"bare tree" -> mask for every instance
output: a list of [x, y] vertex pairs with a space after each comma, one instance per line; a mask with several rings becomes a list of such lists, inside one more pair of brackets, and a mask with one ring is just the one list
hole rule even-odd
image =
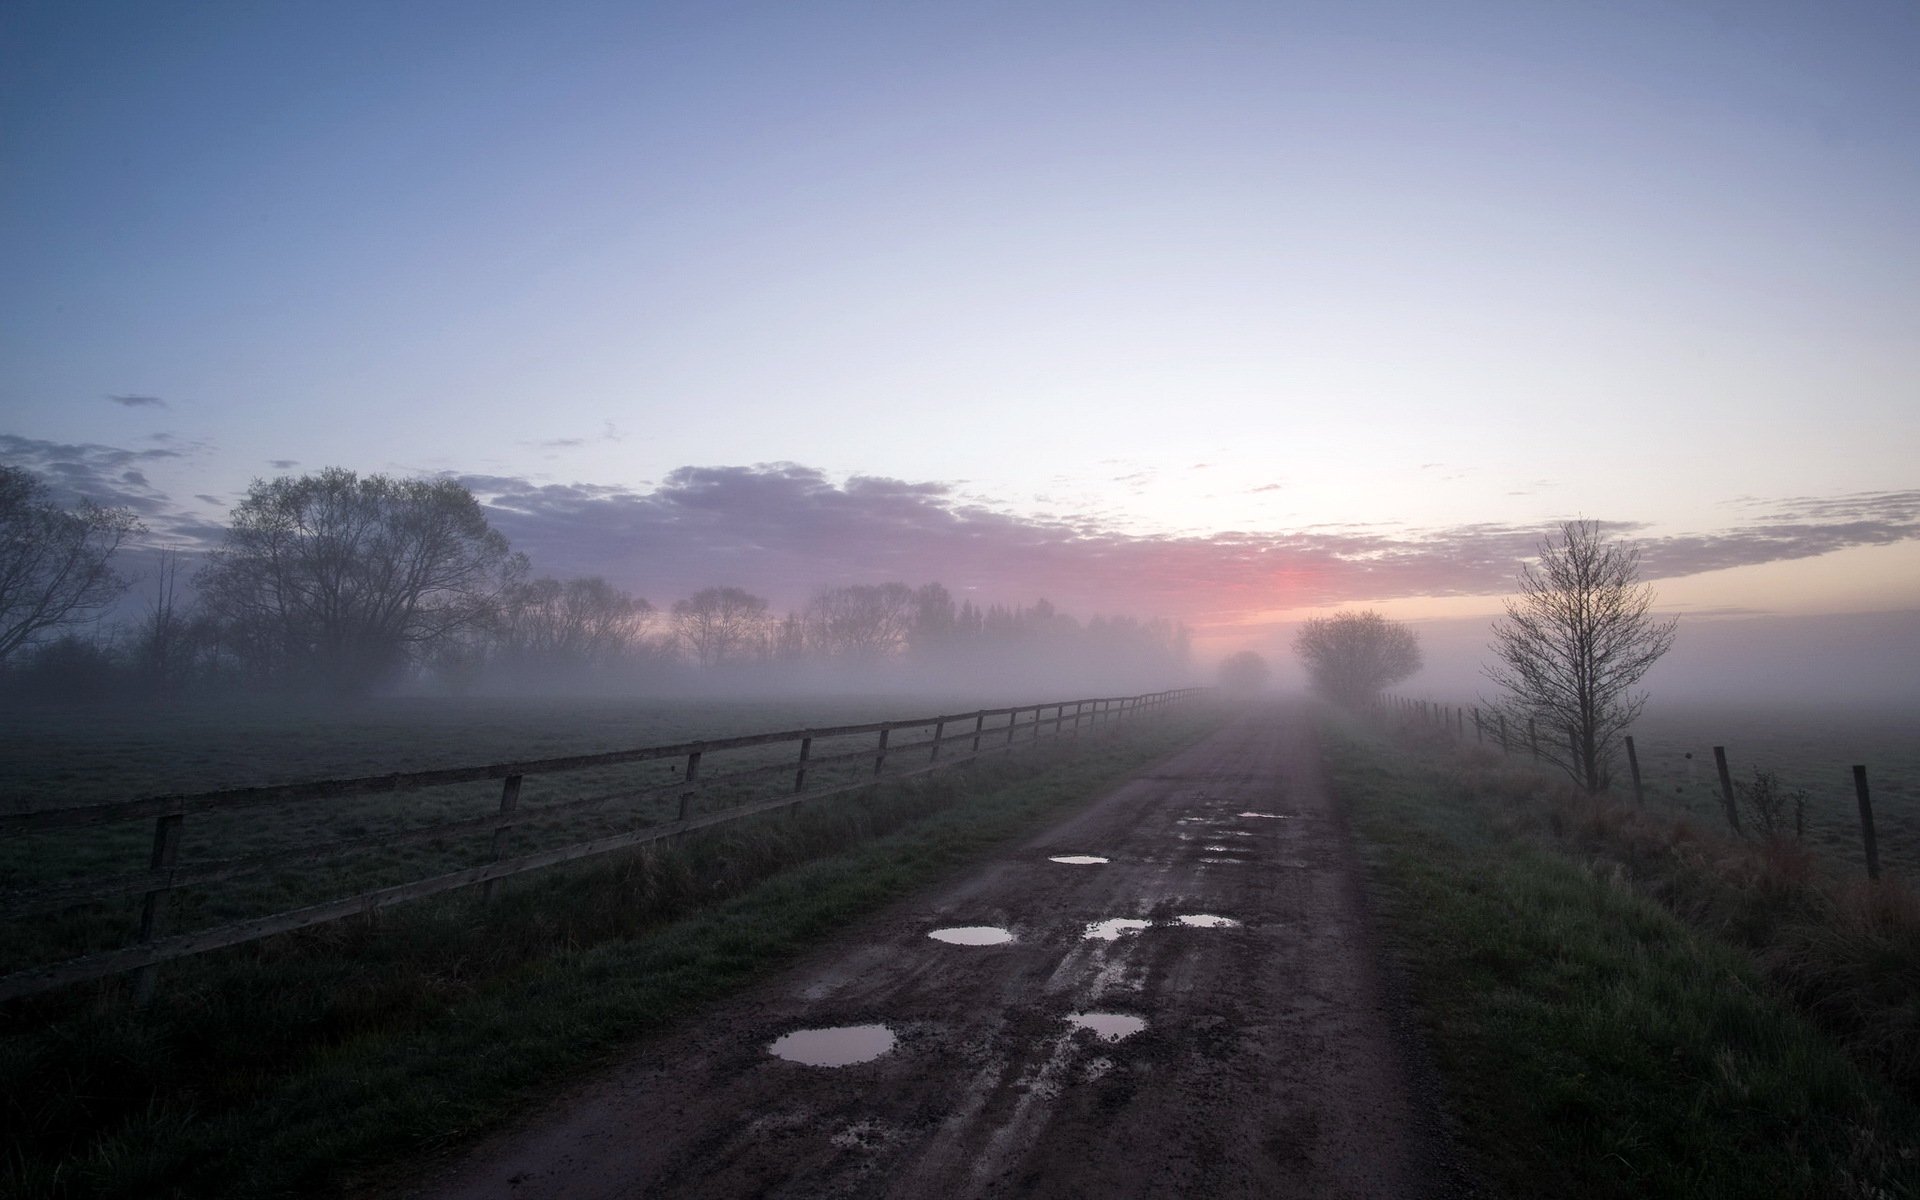
[[40, 635], [81, 624], [115, 602], [130, 584], [111, 569], [110, 560], [126, 537], [143, 529], [130, 511], [83, 502], [76, 511], [68, 512], [52, 502], [44, 485], [30, 471], [0, 464], [0, 663]]
[[751, 648], [767, 618], [768, 602], [737, 587], [710, 587], [675, 603], [672, 610], [674, 633], [686, 644], [699, 666], [712, 668], [734, 661]]
[[317, 685], [340, 692], [361, 692], [447, 640], [491, 621], [501, 594], [524, 570], [524, 560], [510, 553], [506, 539], [491, 527], [471, 491], [451, 480], [401, 480], [331, 468], [312, 475], [255, 481], [234, 514], [224, 542], [194, 579], [204, 604], [221, 622], [231, 645], [263, 677]]
[[1293, 647], [1306, 666], [1313, 689], [1336, 702], [1353, 708], [1372, 703], [1384, 689], [1415, 674], [1423, 663], [1417, 637], [1405, 624], [1390, 621], [1375, 611], [1344, 611], [1327, 618], [1315, 618], [1305, 623], [1296, 635]]
[[888, 657], [907, 640], [921, 605], [915, 591], [898, 582], [878, 585], [852, 585], [825, 589], [814, 596], [803, 613], [810, 643], [821, 656], [859, 664], [873, 664]]
[[1584, 789], [1595, 792], [1607, 786], [1617, 739], [1642, 710], [1646, 697], [1631, 690], [1673, 643], [1677, 619], [1657, 620], [1651, 615], [1652, 589], [1638, 584], [1638, 551], [1603, 539], [1598, 521], [1578, 520], [1562, 523], [1558, 538], [1542, 542], [1538, 564], [1522, 565], [1518, 598], [1506, 601], [1506, 616], [1493, 625], [1495, 664], [1485, 672], [1506, 694], [1498, 706], [1519, 724], [1535, 721], [1542, 755], [1563, 768]]

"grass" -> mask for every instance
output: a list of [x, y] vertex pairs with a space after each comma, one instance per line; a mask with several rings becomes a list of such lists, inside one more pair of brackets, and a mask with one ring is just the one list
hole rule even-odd
[[[1540, 779], [1518, 785], [1513, 768], [1489, 758], [1460, 760], [1437, 745], [1407, 750], [1361, 727], [1329, 719], [1327, 749], [1337, 791], [1354, 809], [1389, 950], [1406, 973], [1463, 1140], [1487, 1176], [1504, 1194], [1612, 1197], [1895, 1197], [1920, 1195], [1920, 1123], [1910, 1095], [1797, 1004], [1744, 943], [1709, 923], [1684, 920], [1670, 903], [1707, 913], [1694, 899], [1716, 883], [1678, 891], [1671, 871], [1666, 904], [1622, 860], [1597, 853], [1588, 821], [1544, 803]], [[1706, 855], [1689, 870], [1711, 873], [1717, 860]]]
[[[196, 703], [157, 709], [23, 710], [0, 723], [0, 802], [37, 808], [156, 794], [572, 755], [749, 733], [966, 711], [967, 700], [891, 698], [664, 703], [606, 699], [529, 701], [392, 698], [352, 708]], [[487, 862], [489, 833], [401, 845], [381, 844], [386, 835], [489, 814], [498, 807], [499, 784], [482, 784], [192, 815], [184, 824], [180, 866], [256, 856], [367, 838], [375, 844], [331, 859], [176, 891], [168, 895], [161, 928], [180, 931], [259, 916]], [[109, 878], [145, 869], [153, 837], [151, 820], [0, 839], [0, 893], [54, 883]], [[0, 926], [0, 973], [125, 944], [135, 930], [132, 899], [112, 898]], [[673, 798], [657, 796], [564, 814], [515, 828], [507, 853], [526, 853], [642, 827], [672, 817]], [[678, 759], [529, 777], [518, 800], [523, 814], [579, 797], [672, 784], [682, 768]], [[785, 745], [708, 755], [707, 778], [793, 759], [795, 746]], [[787, 777], [704, 792], [698, 812], [785, 791]], [[865, 762], [813, 767], [812, 786], [852, 781], [865, 771]], [[817, 741], [814, 759], [872, 746], [868, 736]], [[889, 766], [923, 762], [903, 735], [895, 738]]]
[[9, 1139], [0, 1193], [52, 1197], [265, 1196], [336, 1194], [394, 1161], [474, 1136], [523, 1104], [772, 969], [863, 913], [924, 887], [1200, 735], [1220, 718], [1198, 707], [1122, 728], [1114, 735], [901, 783], [602, 864], [529, 877], [490, 909], [454, 897], [170, 966], [156, 1008], [139, 1017], [118, 1005], [50, 1001], [12, 1006], [0, 1031], [0, 1102]]

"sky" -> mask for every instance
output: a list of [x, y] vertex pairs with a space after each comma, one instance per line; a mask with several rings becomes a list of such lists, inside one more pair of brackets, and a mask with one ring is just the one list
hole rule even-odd
[[1363, 603], [1413, 621], [1486, 615], [1555, 522], [1587, 516], [1638, 542], [1663, 607], [1701, 618], [1920, 612], [1920, 7], [1907, 1], [1186, 3], [115, 3], [15, 0], [0, 9], [0, 460], [40, 471], [66, 494], [135, 507], [158, 542], [206, 547], [252, 479], [325, 467], [464, 478], [540, 572], [603, 575], [661, 605], [710, 583], [746, 586], [788, 607], [832, 583], [939, 580], [968, 599], [1186, 619], [1210, 646], [1266, 645], [1299, 618]]

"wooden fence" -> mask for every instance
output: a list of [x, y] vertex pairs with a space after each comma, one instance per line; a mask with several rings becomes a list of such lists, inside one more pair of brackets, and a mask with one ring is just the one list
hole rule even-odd
[[[785, 731], [569, 757], [145, 798], [75, 807], [43, 807], [0, 814], [0, 839], [151, 819], [155, 827], [147, 871], [38, 887], [0, 896], [0, 915], [8, 920], [118, 897], [139, 897], [135, 941], [121, 948], [0, 975], [0, 1001], [133, 971], [135, 1002], [151, 999], [159, 964], [480, 884], [489, 900], [500, 879], [651, 843], [820, 799], [1030, 746], [1042, 738], [1090, 733], [1117, 721], [1159, 712], [1201, 690], [1188, 688], [1134, 696], [1071, 700], [890, 722]], [[177, 860], [186, 818], [214, 812], [422, 790], [489, 781], [500, 782], [497, 812], [388, 834], [238, 859], [183, 864]], [[160, 923], [167, 897], [175, 890], [332, 859], [358, 850], [490, 834], [487, 863], [238, 922], [162, 937]], [[677, 817], [634, 830], [511, 857], [505, 854], [512, 829], [569, 812], [663, 798], [677, 802]], [[524, 808], [519, 803], [524, 779], [662, 760], [685, 764], [673, 781]], [[703, 795], [776, 783], [780, 794], [701, 812]], [[766, 762], [766, 747], [795, 746], [780, 762]], [[822, 773], [848, 774], [851, 763], [858, 778], [818, 784]], [[734, 769], [715, 770], [716, 759], [726, 760]], [[850, 739], [876, 740], [845, 749]]]
[[[1480, 707], [1442, 703], [1390, 694], [1382, 698], [1381, 710], [1404, 721], [1437, 728], [1463, 740], [1470, 724], [1477, 744], [1491, 743], [1507, 754], [1525, 752], [1534, 760], [1563, 765], [1557, 754], [1553, 731], [1544, 731], [1535, 719], [1529, 719], [1524, 726], [1509, 722], [1504, 714], [1496, 711], [1483, 715]], [[1856, 764], [1851, 766], [1851, 780], [1858, 814], [1866, 871], [1872, 881], [1882, 878], [1877, 834], [1866, 765]], [[1725, 820], [1736, 833], [1742, 833], [1742, 822], [1724, 744], [1712, 747]], [[1644, 804], [1646, 795], [1635, 737], [1626, 734], [1623, 739], [1635, 803]], [[1577, 758], [1568, 746], [1557, 746]], [[1566, 736], [1575, 737], [1570, 728]]]

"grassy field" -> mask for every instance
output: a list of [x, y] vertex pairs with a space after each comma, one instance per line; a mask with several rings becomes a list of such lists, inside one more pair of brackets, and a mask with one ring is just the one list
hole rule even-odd
[[[1879, 1044], [1839, 1020], [1815, 1021], [1810, 1013], [1836, 996], [1837, 961], [1820, 968], [1824, 997], [1796, 995], [1777, 956], [1816, 923], [1839, 928], [1812, 891], [1794, 891], [1734, 853], [1700, 838], [1668, 853], [1672, 821], [1582, 812], [1493, 756], [1387, 740], [1359, 724], [1328, 718], [1328, 756], [1337, 791], [1355, 812], [1385, 938], [1428, 1034], [1451, 1115], [1475, 1160], [1500, 1194], [1612, 1197], [1907, 1197], [1920, 1195], [1920, 1112], [1890, 1074], [1905, 1068], [1875, 1055]], [[1884, 937], [1862, 950], [1840, 945], [1835, 954], [1869, 960], [1891, 987], [1881, 1014], [1902, 1013], [1919, 948]], [[1611, 822], [1661, 863], [1637, 874], [1595, 833]], [[1753, 944], [1719, 934], [1716, 924], [1749, 930]]]
[[[1883, 868], [1887, 873], [1920, 885], [1920, 731], [1920, 714], [1789, 706], [1663, 704], [1655, 701], [1633, 729], [1648, 804], [1656, 811], [1690, 816], [1724, 825], [1724, 808], [1712, 747], [1725, 746], [1734, 782], [1751, 782], [1756, 769], [1775, 772], [1783, 786], [1806, 791], [1807, 840], [1831, 872], [1857, 874], [1864, 870], [1864, 853], [1851, 772], [1853, 764], [1867, 765]], [[1616, 766], [1616, 793], [1631, 794], [1624, 752]]]
[[861, 913], [926, 885], [1200, 736], [1222, 717], [1197, 706], [1084, 739], [822, 802], [793, 817], [759, 821], [519, 881], [490, 909], [460, 894], [171, 965], [154, 1009], [141, 1016], [119, 1006], [29, 1000], [0, 1013], [0, 1125], [8, 1131], [0, 1194], [49, 1197], [258, 1196], [337, 1194], [379, 1164], [468, 1137], [641, 1037], [780, 964]]
[[[972, 698], [882, 698], [803, 701], [534, 701], [390, 699], [351, 709], [210, 705], [81, 712], [28, 710], [7, 721], [0, 737], [0, 798], [14, 807], [42, 808], [162, 794], [573, 755], [759, 732], [928, 716], [979, 707]], [[414, 792], [291, 804], [193, 816], [186, 821], [178, 860], [183, 865], [273, 854], [349, 839], [373, 841], [422, 827], [489, 814], [498, 807], [499, 784], [481, 783]], [[485, 862], [491, 835], [474, 833], [441, 841], [370, 847], [326, 862], [306, 863], [174, 892], [162, 928], [180, 930], [257, 916]], [[94, 880], [144, 870], [151, 849], [151, 820], [0, 840], [0, 893], [71, 880]], [[132, 900], [122, 897], [9, 923], [0, 929], [0, 972], [123, 944], [133, 931]], [[514, 830], [507, 852], [524, 853], [645, 826], [672, 816], [669, 796], [558, 815]], [[572, 799], [672, 783], [681, 768], [676, 760], [528, 778], [519, 800], [526, 813]], [[732, 753], [705, 765], [707, 776], [792, 759], [792, 745]], [[783, 791], [788, 781], [768, 778], [750, 786], [716, 787], [699, 801], [703, 811]], [[817, 766], [808, 777], [814, 786], [855, 779], [863, 765]], [[871, 746], [872, 735], [815, 745], [814, 757]], [[897, 765], [916, 760], [910, 737], [893, 745]]]

